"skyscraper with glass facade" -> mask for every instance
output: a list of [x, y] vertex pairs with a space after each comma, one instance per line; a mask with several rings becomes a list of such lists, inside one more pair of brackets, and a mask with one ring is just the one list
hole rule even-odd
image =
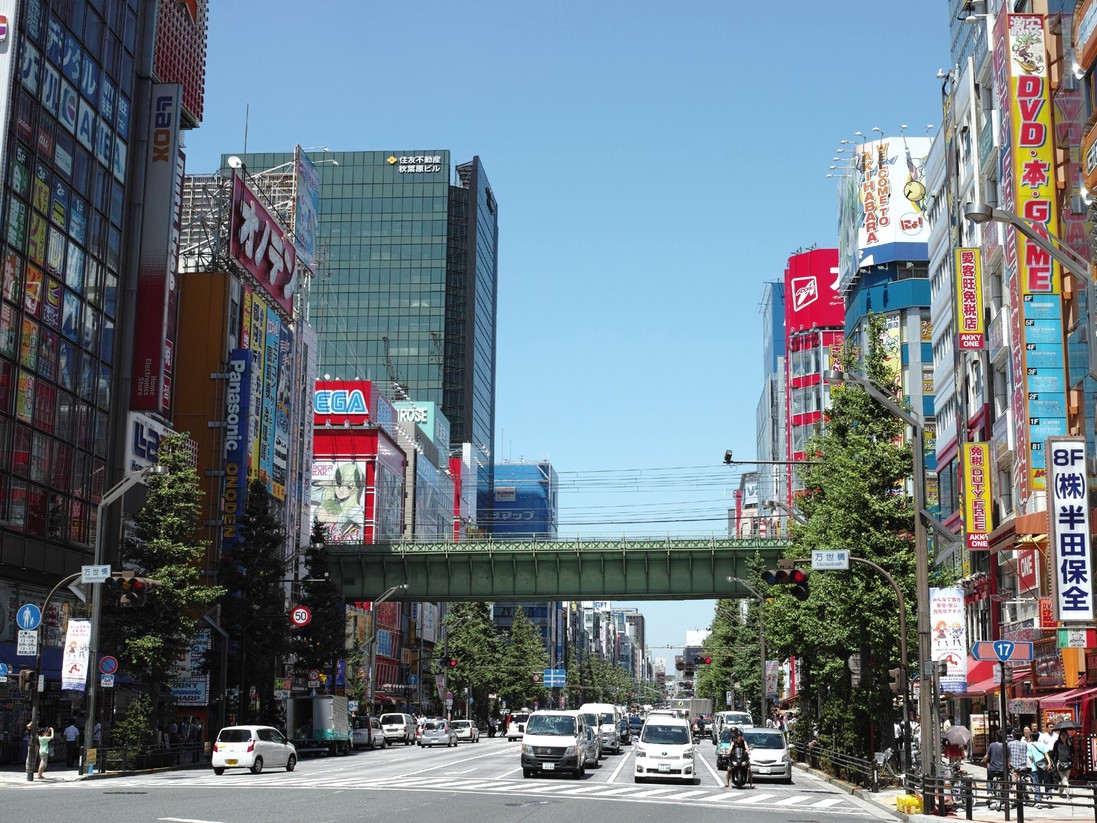
[[[451, 424], [451, 443], [472, 442], [482, 489], [490, 490], [490, 467], [494, 431], [498, 226], [497, 204], [479, 156], [454, 167], [448, 150], [308, 152], [321, 176], [319, 272], [312, 288], [312, 322], [320, 338], [319, 373], [346, 379], [358, 377], [389, 385], [395, 398], [439, 403]], [[291, 153], [240, 154], [250, 176], [280, 175], [294, 157]], [[490, 503], [490, 493], [480, 497]]]

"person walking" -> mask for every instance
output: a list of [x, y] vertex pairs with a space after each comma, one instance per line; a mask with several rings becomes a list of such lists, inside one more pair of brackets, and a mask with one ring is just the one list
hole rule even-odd
[[1063, 730], [1058, 733], [1058, 737], [1052, 750], [1052, 758], [1058, 778], [1059, 786], [1059, 795], [1063, 797], [1070, 797], [1070, 790], [1069, 777], [1073, 766], [1074, 746], [1069, 730]]
[[48, 762], [50, 751], [50, 746], [54, 737], [54, 729], [52, 726], [44, 729], [39, 729], [37, 738], [38, 746], [39, 766], [38, 764], [37, 775], [42, 780]]
[[1052, 767], [1050, 755], [1047, 749], [1040, 743], [1039, 739], [1033, 739], [1028, 742], [1026, 753], [1029, 767], [1032, 775], [1036, 807], [1051, 807], [1046, 801], [1050, 797], [1051, 787], [1051, 773]]
[[63, 729], [63, 738], [65, 743], [66, 757], [66, 766], [71, 769], [77, 765], [79, 758], [79, 743], [80, 731], [74, 720], [69, 722], [71, 723]]

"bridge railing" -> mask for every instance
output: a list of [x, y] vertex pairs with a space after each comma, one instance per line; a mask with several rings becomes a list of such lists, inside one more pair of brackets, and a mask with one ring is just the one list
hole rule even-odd
[[[770, 549], [786, 546], [790, 542], [787, 534], [768, 534], [740, 537], [717, 536], [703, 537], [658, 536], [654, 537], [573, 537], [552, 539], [506, 535], [492, 536], [479, 536], [460, 541], [445, 540], [434, 537], [414, 537], [391, 541], [379, 541], [370, 545], [375, 549], [399, 552], [422, 550], [436, 551], [445, 547], [470, 550], [570, 551], [587, 548], [601, 550], [618, 548], [625, 551], [631, 548], [687, 549], [692, 550], [709, 548], [716, 550], [761, 548]], [[332, 542], [326, 547], [329, 552], [360, 552], [366, 544]]]

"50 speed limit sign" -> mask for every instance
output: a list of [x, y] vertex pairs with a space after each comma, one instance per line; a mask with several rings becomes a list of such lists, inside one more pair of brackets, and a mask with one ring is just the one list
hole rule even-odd
[[305, 606], [296, 606], [291, 610], [290, 617], [291, 623], [297, 627], [302, 627], [308, 624], [311, 620], [312, 615], [310, 609]]

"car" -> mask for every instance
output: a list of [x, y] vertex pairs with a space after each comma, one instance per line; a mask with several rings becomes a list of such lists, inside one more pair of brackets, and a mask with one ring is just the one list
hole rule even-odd
[[763, 778], [774, 777], [787, 784], [792, 784], [792, 761], [789, 751], [785, 734], [780, 730], [764, 728], [746, 728], [741, 731], [750, 749], [751, 772], [754, 776]]
[[613, 704], [603, 703], [587, 703], [580, 706], [579, 711], [583, 713], [595, 713], [599, 719], [599, 727], [601, 732], [603, 751], [613, 751], [616, 755], [621, 753], [621, 742], [618, 709]]
[[630, 715], [628, 719], [631, 735], [634, 738], [638, 738], [644, 724], [644, 719], [637, 715]]
[[212, 746], [212, 766], [215, 774], [222, 775], [229, 768], [247, 768], [254, 774], [260, 774], [266, 766], [283, 767], [290, 773], [295, 769], [298, 758], [294, 744], [280, 731], [272, 726], [254, 725], [223, 727]]
[[352, 719], [352, 748], [384, 748], [388, 743], [385, 733], [378, 718], [370, 716], [371, 717], [358, 717]]
[[452, 723], [458, 741], [479, 742], [480, 738], [480, 731], [477, 725], [469, 720], [454, 720]]
[[456, 733], [449, 721], [440, 718], [425, 721], [423, 725], [418, 744], [421, 747], [440, 745], [457, 746], [457, 738]]
[[737, 727], [744, 728], [753, 726], [753, 719], [749, 712], [734, 710], [730, 710], [716, 713], [712, 727], [711, 737], [714, 744], [719, 744], [723, 731], [728, 728], [733, 727]]
[[634, 781], [639, 784], [651, 778], [663, 778], [683, 780], [693, 783], [695, 779], [695, 754], [690, 725], [686, 720], [661, 716], [649, 717], [634, 748], [635, 760]]
[[524, 735], [525, 729], [525, 725], [531, 713], [529, 709], [521, 709], [510, 715], [510, 719], [506, 729], [506, 735], [508, 742], [519, 739]]
[[600, 760], [603, 756], [602, 741], [602, 737], [600, 732], [597, 714], [588, 712], [582, 713], [587, 737], [587, 766], [594, 767], [600, 766]]
[[618, 733], [619, 739], [622, 745], [630, 745], [631, 741], [631, 729], [627, 715], [621, 714], [618, 723]]
[[383, 729], [386, 740], [390, 745], [401, 742], [406, 746], [416, 742], [417, 722], [413, 715], [402, 713], [385, 713], [380, 716], [380, 723]]
[[578, 779], [585, 774], [588, 747], [585, 721], [581, 712], [546, 710], [534, 712], [529, 716], [521, 746], [521, 765], [524, 779], [545, 772], [566, 772]]

